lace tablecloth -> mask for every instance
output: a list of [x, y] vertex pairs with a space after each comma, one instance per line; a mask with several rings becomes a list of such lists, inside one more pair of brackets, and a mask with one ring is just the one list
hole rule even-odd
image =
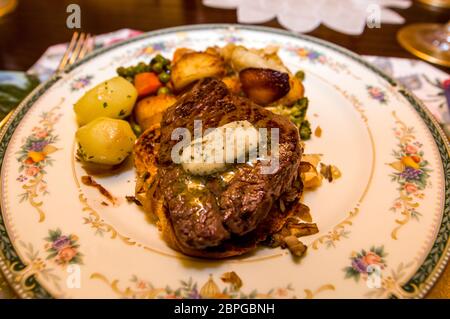
[[390, 8], [404, 9], [411, 6], [410, 0], [331, 0], [279, 0], [275, 1], [271, 0], [203, 0], [204, 5], [220, 9], [236, 9], [238, 22], [250, 24], [264, 23], [276, 18], [280, 24], [287, 29], [292, 31], [306, 33], [312, 31], [321, 24], [325, 25], [329, 28], [341, 33], [356, 35], [363, 33], [365, 27], [378, 27], [380, 23], [401, 24], [406, 20], [398, 13]]
[[[391, 58], [367, 56], [366, 59], [377, 66], [384, 71], [398, 80], [409, 89], [420, 99], [421, 99], [436, 118], [443, 126], [450, 125], [450, 117], [449, 108], [444, 94], [443, 81], [447, 80], [450, 76], [446, 73], [422, 61], [396, 58]], [[66, 44], [51, 46], [29, 71], [29, 72], [38, 76], [41, 80], [45, 80], [52, 75], [65, 51]], [[114, 32], [98, 36], [96, 39], [96, 47], [102, 47], [137, 35], [141, 33], [140, 31], [125, 29]], [[448, 267], [443, 275], [428, 296], [435, 298], [450, 298], [450, 271]], [[0, 298], [15, 298], [15, 295], [0, 273]]]

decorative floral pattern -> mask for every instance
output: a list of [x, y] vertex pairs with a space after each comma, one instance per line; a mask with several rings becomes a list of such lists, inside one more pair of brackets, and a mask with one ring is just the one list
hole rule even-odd
[[428, 185], [429, 172], [431, 171], [428, 161], [424, 159], [423, 144], [415, 139], [413, 127], [409, 127], [397, 117], [394, 111], [393, 115], [396, 120], [397, 127], [394, 129], [394, 133], [399, 142], [396, 150], [393, 151], [393, 155], [397, 161], [388, 164], [395, 170], [391, 175], [392, 181], [398, 184], [397, 188], [399, 195], [394, 202], [390, 209], [394, 212], [401, 212], [402, 220], [397, 219], [396, 222], [399, 225], [392, 231], [391, 236], [393, 239], [397, 239], [397, 234], [398, 230], [412, 219], [419, 220], [421, 214], [418, 210], [421, 201], [425, 195], [423, 191]]
[[345, 273], [345, 278], [354, 278], [357, 283], [360, 278], [366, 280], [370, 272], [369, 266], [378, 266], [383, 270], [386, 266], [385, 258], [387, 254], [384, 251], [384, 247], [382, 246], [380, 247], [371, 247], [369, 251], [364, 250], [364, 249], [359, 252], [353, 252], [350, 258], [351, 262], [351, 266], [349, 266], [344, 269]]
[[95, 230], [95, 234], [103, 237], [105, 233], [109, 234], [111, 239], [117, 238], [126, 244], [132, 246], [136, 244], [136, 242], [128, 237], [125, 236], [117, 232], [115, 228], [105, 222], [100, 216], [97, 211], [96, 211], [89, 205], [85, 196], [81, 192], [79, 195], [79, 200], [83, 207], [83, 211], [87, 213], [89, 217], [83, 217], [84, 224], [88, 225]]
[[393, 297], [400, 299], [409, 298], [413, 298], [417, 297], [419, 290], [415, 284], [411, 285], [412, 289], [406, 290], [403, 285], [405, 280], [406, 274], [406, 270], [410, 268], [415, 262], [411, 262], [406, 264], [402, 262], [394, 269], [385, 269], [383, 274], [381, 276], [378, 288], [374, 287], [368, 292], [364, 295], [367, 297], [374, 298], [389, 298]]
[[326, 55], [322, 52], [312, 48], [296, 46], [291, 44], [287, 45], [283, 43], [273, 43], [274, 45], [278, 45], [284, 49], [289, 53], [292, 54], [301, 59], [313, 64], [318, 64], [323, 65], [328, 67], [337, 73], [343, 72], [351, 76], [356, 79], [360, 79], [358, 75], [354, 74], [348, 67], [345, 63], [341, 63]]
[[397, 79], [403, 85], [417, 96], [421, 100], [425, 103], [427, 108], [430, 110], [439, 123], [449, 123], [449, 110], [445, 107], [446, 99], [444, 93], [443, 82], [448, 78], [448, 74], [444, 71], [435, 68], [429, 64], [421, 61], [398, 58], [372, 57], [366, 57], [367, 60], [375, 65], [389, 75]]
[[137, 56], [146, 55], [151, 55], [155, 53], [156, 52], [164, 51], [168, 49], [169, 47], [167, 42], [162, 41], [160, 42], [155, 42], [140, 48], [137, 52], [136, 54]]
[[[255, 289], [248, 293], [244, 293], [233, 281], [224, 280], [224, 274], [221, 278], [223, 282], [227, 284], [222, 289], [215, 281], [213, 275], [210, 275], [208, 280], [200, 287], [197, 283], [190, 278], [186, 281], [180, 281], [180, 286], [174, 289], [169, 286], [162, 288], [157, 288], [150, 282], [142, 279], [134, 275], [130, 278], [128, 287], [120, 289], [118, 280], [109, 281], [106, 276], [99, 273], [93, 273], [90, 278], [103, 281], [117, 294], [122, 298], [143, 299], [275, 299], [280, 298], [284, 299], [293, 298], [297, 298], [291, 285], [284, 287], [271, 289], [265, 293], [260, 293]], [[335, 287], [331, 284], [325, 284], [314, 290], [306, 289], [304, 299], [312, 299], [317, 295], [325, 291], [334, 291]]]
[[162, 52], [166, 52], [177, 47], [183, 46], [183, 43], [189, 39], [184, 37], [179, 39], [178, 41], [156, 41], [150, 42], [133, 49], [128, 50], [124, 53], [117, 55], [112, 59], [110, 63], [100, 68], [100, 70], [104, 70], [109, 69], [116, 66], [122, 66], [131, 64], [142, 59], [149, 59], [157, 53]]
[[52, 259], [59, 265], [78, 264], [82, 264], [82, 255], [79, 251], [78, 237], [73, 234], [67, 235], [63, 235], [60, 229], [54, 230], [49, 230], [49, 236], [44, 239], [48, 242], [45, 246], [46, 252], [48, 253], [47, 260]]
[[[402, 287], [406, 274], [405, 270], [412, 266], [415, 262], [407, 263], [400, 263], [397, 268], [392, 269], [388, 269], [385, 258], [387, 254], [384, 250], [384, 246], [376, 247], [372, 246], [369, 251], [363, 250], [359, 252], [352, 252], [350, 258], [351, 264], [343, 269], [345, 273], [345, 278], [353, 278], [357, 283], [361, 278], [365, 282], [370, 291], [365, 294], [366, 297], [383, 298], [389, 298], [393, 296], [397, 298], [414, 298], [418, 293], [418, 287], [413, 284], [411, 291], [407, 291]], [[376, 276], [371, 278], [369, 284], [369, 275]]]
[[369, 85], [366, 86], [369, 95], [371, 98], [378, 101], [382, 104], [386, 104], [388, 101], [386, 94], [383, 90], [377, 87]]
[[311, 62], [316, 62], [322, 64], [326, 64], [328, 61], [326, 56], [317, 50], [305, 48], [299, 48], [297, 51], [298, 56], [304, 59], [308, 59]]
[[224, 34], [219, 38], [219, 41], [223, 41], [227, 43], [239, 43], [243, 42], [243, 38], [239, 35], [239, 30], [238, 30], [234, 28], [228, 28], [230, 29], [226, 29], [220, 33]]
[[39, 296], [41, 298], [49, 298], [50, 296], [44, 291], [38, 288], [37, 278], [41, 277], [52, 283], [58, 291], [58, 295], [61, 290], [60, 281], [61, 283], [61, 278], [54, 273], [54, 269], [48, 267], [45, 261], [40, 256], [40, 252], [34, 248], [33, 244], [19, 241], [19, 244], [23, 249], [26, 258], [23, 265], [17, 261], [10, 264], [9, 269], [13, 277], [14, 282], [20, 283], [27, 293], [32, 293]]
[[357, 207], [349, 212], [346, 218], [339, 223], [331, 230], [327, 233], [317, 238], [311, 243], [311, 247], [315, 250], [317, 250], [321, 244], [325, 243], [326, 248], [336, 248], [336, 243], [344, 239], [349, 237], [350, 232], [351, 231], [347, 228], [353, 224], [353, 219], [357, 216], [359, 212], [359, 208]]
[[82, 77], [77, 78], [71, 83], [70, 87], [72, 92], [74, 92], [86, 87], [87, 86], [91, 83], [91, 80], [95, 77], [91, 75], [87, 75]]
[[[151, 299], [157, 298], [160, 299], [202, 299], [206, 298], [211, 299], [244, 299], [267, 298], [293, 298], [293, 289], [289, 284], [288, 287], [272, 289], [265, 293], [261, 293], [256, 290], [246, 293], [241, 291], [230, 283], [221, 289], [214, 280], [211, 274], [209, 278], [201, 287], [190, 278], [186, 281], [180, 281], [180, 286], [176, 288], [172, 288], [168, 286], [164, 288], [157, 288], [152, 283], [132, 275], [128, 288], [121, 289], [117, 280], [110, 281], [103, 275], [99, 273], [95, 273], [91, 275], [91, 279], [97, 279], [102, 281], [109, 285], [120, 297], [128, 298]], [[324, 290], [334, 290], [334, 286], [330, 285], [325, 285], [327, 286], [315, 292], [320, 292]], [[308, 296], [314, 296], [310, 291]]]
[[59, 107], [57, 106], [48, 111], [41, 114], [41, 118], [38, 126], [33, 127], [32, 134], [26, 137], [18, 153], [17, 161], [20, 163], [19, 172], [17, 179], [22, 185], [24, 192], [19, 195], [20, 202], [27, 201], [39, 212], [39, 223], [45, 219], [45, 215], [41, 208], [42, 202], [36, 200], [39, 196], [49, 194], [46, 181], [44, 179], [46, 172], [46, 167], [52, 165], [53, 161], [50, 155], [58, 150], [54, 145], [58, 140], [58, 136], [54, 132], [54, 126], [60, 118], [62, 114], [58, 113]]

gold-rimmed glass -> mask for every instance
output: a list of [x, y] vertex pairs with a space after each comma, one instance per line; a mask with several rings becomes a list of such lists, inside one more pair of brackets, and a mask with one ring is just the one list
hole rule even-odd
[[443, 66], [450, 67], [450, 20], [445, 24], [423, 23], [412, 24], [405, 26], [398, 32], [397, 37], [400, 44], [407, 50], [420, 58], [432, 63], [438, 64]]

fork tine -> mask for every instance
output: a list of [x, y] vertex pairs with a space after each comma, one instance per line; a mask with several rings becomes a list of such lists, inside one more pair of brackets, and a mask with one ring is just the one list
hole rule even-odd
[[69, 60], [69, 58], [74, 47], [75, 47], [78, 36], [78, 32], [74, 32], [71, 40], [69, 45], [66, 50], [57, 69], [59, 71], [61, 71], [66, 65]]
[[[71, 64], [82, 58], [87, 54], [94, 50], [95, 42], [95, 37], [88, 34], [83, 33], [79, 34], [76, 30], [72, 36], [71, 40], [57, 68], [57, 71], [62, 71], [66, 65]], [[0, 129], [4, 126], [11, 116], [14, 111], [10, 111], [0, 122]]]
[[82, 47], [85, 41], [85, 37], [86, 37], [85, 33], [81, 33], [76, 46], [71, 57], [70, 56], [69, 65], [70, 65], [74, 63], [78, 60], [78, 57]]
[[91, 41], [88, 49], [88, 53], [92, 52], [95, 48], [95, 35], [91, 36]]
[[79, 54], [78, 59], [82, 59], [86, 54], [90, 52], [91, 42], [92, 38], [91, 38], [90, 34], [87, 34], [85, 41], [86, 42], [84, 42]]

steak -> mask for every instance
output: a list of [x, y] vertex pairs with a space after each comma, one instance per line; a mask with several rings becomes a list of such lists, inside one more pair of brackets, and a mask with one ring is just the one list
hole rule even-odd
[[[277, 115], [245, 98], [232, 95], [222, 81], [212, 78], [208, 78], [201, 81], [164, 112], [161, 124], [159, 151], [157, 157], [157, 172], [158, 192], [163, 201], [167, 219], [172, 223], [173, 230], [179, 242], [191, 249], [209, 249], [240, 240], [264, 240], [266, 236], [275, 231], [268, 224], [280, 215], [284, 209], [295, 202], [302, 186], [299, 174], [299, 167], [303, 150], [301, 145], [297, 127], [286, 117]], [[257, 128], [279, 128], [279, 168], [272, 174], [261, 174], [261, 166], [266, 164], [259, 161], [253, 164], [234, 164], [226, 173], [216, 173], [205, 176], [192, 176], [183, 169], [181, 165], [173, 162], [171, 156], [172, 147], [178, 142], [170, 137], [176, 128], [186, 128], [193, 134], [194, 120], [202, 120], [202, 129], [221, 127], [229, 122], [247, 120]]]

